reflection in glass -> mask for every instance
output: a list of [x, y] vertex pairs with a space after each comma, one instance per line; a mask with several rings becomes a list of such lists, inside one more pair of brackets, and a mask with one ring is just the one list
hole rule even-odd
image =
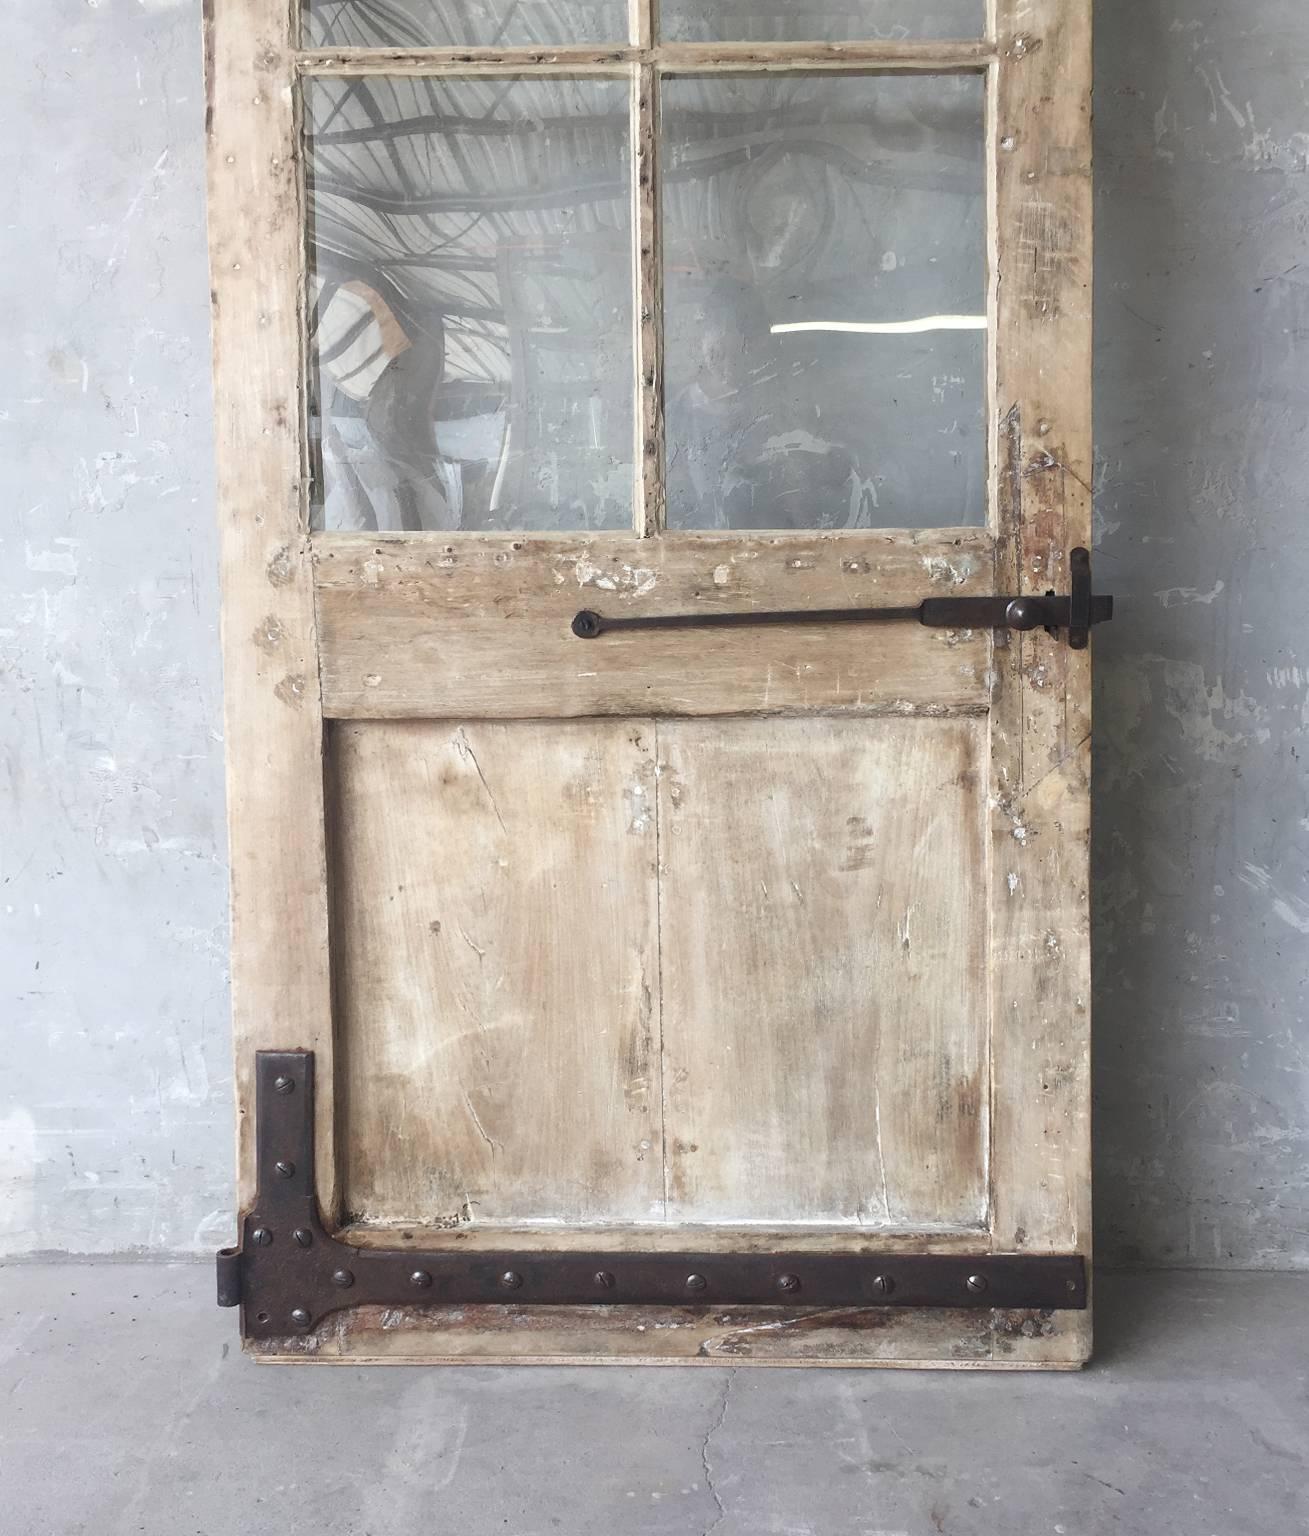
[[856, 0], [709, 0], [661, 0], [660, 17], [662, 39], [677, 42], [739, 41], [756, 42], [808, 42], [978, 38], [985, 33], [984, 0]]
[[773, 76], [669, 78], [663, 92], [666, 458], [668, 525], [675, 528], [804, 528], [958, 526], [986, 521], [983, 86], [979, 76]]
[[314, 527], [332, 529], [590, 529], [631, 527], [634, 445], [628, 105], [625, 82], [605, 79], [310, 78], [305, 84], [309, 161]]
[[303, 0], [304, 46], [410, 48], [433, 46], [497, 47], [620, 44], [627, 40], [628, 17], [625, 0]]

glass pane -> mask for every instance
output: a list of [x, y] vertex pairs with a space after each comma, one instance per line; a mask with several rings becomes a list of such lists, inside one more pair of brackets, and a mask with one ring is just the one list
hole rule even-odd
[[667, 41], [753, 41], [804, 42], [979, 38], [985, 34], [984, 0], [919, 0], [912, 5], [903, 0], [709, 0], [661, 0], [661, 35]]
[[310, 420], [316, 527], [332, 529], [612, 529], [631, 527], [634, 477], [631, 239], [627, 93], [622, 80], [369, 78], [308, 79], [312, 384]]
[[352, 47], [413, 48], [428, 46], [471, 46], [500, 47], [542, 45], [549, 46], [624, 43], [627, 39], [627, 0], [302, 0], [305, 47]]
[[666, 442], [668, 526], [687, 528], [809, 528], [959, 526], [986, 521], [983, 85], [979, 77], [811, 76], [671, 78], [663, 96]]

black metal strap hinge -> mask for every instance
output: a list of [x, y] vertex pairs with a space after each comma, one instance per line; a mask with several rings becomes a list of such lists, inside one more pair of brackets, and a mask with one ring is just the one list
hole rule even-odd
[[619, 630], [798, 625], [917, 622], [928, 627], [956, 629], [1005, 628], [1020, 631], [1066, 631], [1069, 647], [1082, 650], [1087, 647], [1091, 627], [1113, 617], [1113, 597], [1093, 594], [1090, 553], [1079, 546], [1070, 555], [1070, 592], [1066, 595], [928, 597], [915, 606], [793, 610], [747, 610], [732, 612], [607, 616], [585, 608], [573, 617], [571, 629], [578, 638], [591, 639]]
[[735, 1253], [459, 1251], [457, 1245], [432, 1251], [367, 1248], [343, 1241], [327, 1230], [318, 1210], [314, 1172], [314, 1060], [311, 1051], [258, 1052], [256, 1070], [257, 1195], [254, 1208], [242, 1218], [240, 1245], [218, 1254], [218, 1305], [242, 1307], [243, 1335], [254, 1340], [303, 1335], [335, 1311], [361, 1304], [396, 1306], [430, 1303], [503, 1303], [570, 1306], [655, 1305], [971, 1308], [1084, 1309], [1087, 1302], [1087, 1269], [1081, 1255], [921, 1254], [890, 1251]]

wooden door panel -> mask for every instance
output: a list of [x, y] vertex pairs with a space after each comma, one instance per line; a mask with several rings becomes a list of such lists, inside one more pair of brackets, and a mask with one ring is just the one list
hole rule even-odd
[[968, 720], [661, 722], [659, 726], [660, 926], [670, 1216], [691, 1220], [837, 1223], [894, 1227], [980, 1225], [985, 1218], [985, 920], [984, 724]]
[[[1064, 592], [1071, 550], [1090, 544], [1090, 0], [994, 0], [978, 38], [767, 42], [669, 41], [653, 0], [631, 0], [628, 42], [552, 47], [319, 47], [284, 0], [213, 0], [207, 11], [217, 434], [223, 548], [241, 1249], [220, 1257], [220, 1282], [236, 1273], [247, 1348], [270, 1359], [738, 1361], [1072, 1367], [1089, 1355], [1090, 1319], [1080, 1303], [987, 1304], [971, 1263], [1089, 1254], [1088, 655], [1055, 636], [850, 625], [570, 634], [579, 607], [626, 615], [912, 605], [929, 596]], [[704, 264], [664, 237], [687, 212], [686, 166], [661, 106], [699, 98], [686, 77], [817, 73], [974, 75], [985, 94], [985, 136], [958, 139], [974, 205], [985, 172], [987, 468], [958, 498], [923, 492], [952, 432], [893, 431], [907, 336], [947, 323], [907, 303], [921, 239], [854, 245], [855, 286], [819, 285], [792, 315], [801, 264], [735, 269], [758, 251], [725, 222], [727, 265], [769, 334], [838, 328], [852, 386], [834, 413], [872, 412], [857, 450], [907, 463], [898, 503], [922, 531], [709, 532], [668, 494], [679, 419], [667, 386], [704, 340], [665, 322]], [[520, 486], [511, 516], [492, 494], [480, 517], [426, 534], [313, 533], [323, 442], [320, 278], [356, 294], [359, 261], [388, 288], [382, 371], [402, 408], [406, 377], [445, 387], [428, 321], [465, 323], [460, 304], [407, 302], [444, 267], [471, 274], [471, 325], [493, 350], [521, 346], [524, 323], [555, 350], [558, 317], [499, 297], [513, 261], [548, 267], [544, 236], [576, 221], [532, 215], [537, 178], [517, 177], [501, 220], [466, 221], [465, 197], [502, 199], [496, 173], [448, 187], [404, 149], [402, 185], [382, 189], [401, 263], [370, 261], [370, 214], [344, 243], [326, 228], [323, 143], [372, 156], [379, 126], [365, 115], [325, 126], [313, 114], [326, 79], [460, 82], [445, 99], [483, 109], [507, 79], [536, 76], [526, 101], [560, 75], [604, 79], [605, 154], [606, 280], [583, 293], [632, 367], [626, 383], [589, 364], [574, 379], [581, 423], [631, 480], [631, 534], [575, 502], [562, 520]], [[831, 1306], [605, 1304], [525, 1305], [441, 1304], [456, 1252], [501, 1255], [510, 1239], [532, 1255], [611, 1252], [626, 1281], [644, 1255], [762, 1256], [857, 1255], [878, 1283]], [[926, 1304], [882, 1283], [887, 1256], [966, 1256], [960, 1287]], [[398, 1282], [397, 1304], [384, 1306], [322, 1267], [327, 1243]], [[319, 1233], [268, 1229], [264, 1202], [300, 1179]], [[707, 187], [766, 170], [762, 155], [720, 164], [714, 119], [695, 176]], [[524, 369], [489, 362], [486, 381], [509, 380], [502, 445], [520, 452]], [[886, 152], [845, 157], [860, 177], [924, 145], [879, 111]], [[540, 123], [491, 108], [479, 155]], [[255, 1296], [275, 1270], [287, 1276], [275, 1338]], [[257, 1051], [311, 1059], [301, 1095]], [[820, 484], [793, 521], [838, 528]], [[418, 126], [456, 182], [460, 157], [439, 154], [446, 120]], [[342, 1312], [299, 1297], [314, 1268]], [[769, 181], [771, 208], [804, 179], [784, 166]], [[953, 318], [981, 331], [979, 295], [970, 288]], [[381, 137], [410, 139], [408, 105]], [[491, 410], [464, 390], [459, 421]], [[436, 394], [407, 402], [426, 428]]]
[[339, 724], [330, 733], [334, 969], [345, 1210], [352, 1218], [396, 1226], [463, 1222], [639, 1220], [662, 1215], [656, 1004], [656, 934], [653, 730], [642, 723], [590, 721], [559, 725], [455, 722]]
[[711, 722], [339, 722], [329, 736], [334, 942], [346, 1219], [396, 1227], [548, 1222], [806, 1223], [946, 1230], [983, 1221], [985, 1184], [982, 1100], [987, 1020], [980, 1008], [985, 907], [979, 770], [986, 729], [974, 720]]

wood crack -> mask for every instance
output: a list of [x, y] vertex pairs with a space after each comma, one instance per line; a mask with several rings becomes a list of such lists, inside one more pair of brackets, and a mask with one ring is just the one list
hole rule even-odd
[[471, 762], [486, 794], [501, 829], [507, 834], [508, 830], [500, 811], [494, 794], [483, 771], [477, 756], [467, 738], [464, 728], [460, 727], [455, 739], [456, 748], [463, 760]]

